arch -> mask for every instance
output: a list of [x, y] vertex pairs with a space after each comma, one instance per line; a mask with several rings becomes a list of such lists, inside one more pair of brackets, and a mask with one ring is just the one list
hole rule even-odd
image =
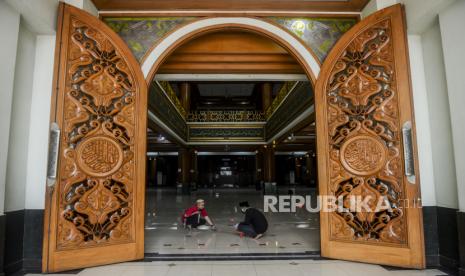
[[151, 82], [158, 68], [169, 55], [179, 46], [185, 42], [195, 37], [206, 33], [220, 30], [233, 28], [251, 31], [267, 37], [276, 42], [287, 50], [300, 63], [313, 85], [314, 86], [320, 71], [320, 64], [314, 53], [297, 38], [287, 31], [276, 25], [261, 19], [246, 17], [215, 17], [211, 18], [201, 19], [187, 24], [177, 29], [169, 34], [147, 53], [142, 63], [141, 68], [147, 83]]

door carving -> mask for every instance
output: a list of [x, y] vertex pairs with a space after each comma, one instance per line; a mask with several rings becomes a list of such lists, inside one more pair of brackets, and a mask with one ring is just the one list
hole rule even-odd
[[[419, 196], [418, 182], [412, 185], [406, 179], [404, 167], [402, 128], [403, 122], [413, 120], [406, 43], [402, 7], [397, 5], [379, 12], [363, 20], [341, 38], [325, 62], [316, 85], [316, 90], [321, 91], [317, 108], [318, 146], [320, 164], [320, 190], [322, 194], [336, 197], [336, 204], [342, 207], [333, 212], [321, 213], [322, 225], [322, 254], [329, 257], [411, 267], [424, 267], [421, 210], [413, 205]], [[370, 208], [350, 208], [352, 203], [357, 197]], [[375, 209], [380, 206], [391, 207]]]
[[[334, 225], [331, 229], [332, 238], [339, 239], [360, 240], [395, 243], [406, 243], [405, 221], [400, 200], [404, 198], [400, 185], [403, 175], [400, 154], [401, 138], [398, 111], [398, 97], [395, 82], [394, 57], [392, 41], [392, 30], [389, 18], [385, 19], [365, 30], [349, 44], [344, 54], [340, 56], [331, 72], [327, 93], [330, 154], [331, 192], [344, 201], [349, 200], [350, 196], [372, 196], [369, 205], [375, 209], [377, 201], [382, 195], [388, 198], [393, 210], [368, 213], [344, 211], [335, 213]], [[346, 231], [340, 227], [350, 227]]]
[[50, 233], [48, 243], [44, 248], [44, 271], [55, 271], [125, 260], [130, 260], [143, 257], [143, 235], [145, 168], [146, 94], [145, 82], [139, 67], [127, 48], [116, 35], [96, 18], [79, 10], [61, 3], [61, 46], [59, 53], [60, 61], [56, 78], [56, 114], [54, 119], [61, 128], [58, 180], [54, 188], [49, 188], [50, 208], [45, 228]]

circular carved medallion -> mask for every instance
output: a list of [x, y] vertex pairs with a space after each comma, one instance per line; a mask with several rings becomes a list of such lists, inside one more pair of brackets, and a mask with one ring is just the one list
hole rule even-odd
[[370, 175], [376, 173], [384, 166], [386, 159], [386, 154], [387, 150], [385, 145], [381, 141], [371, 136], [363, 135], [361, 136], [356, 136], [347, 140], [342, 146], [340, 152], [340, 160], [345, 169], [356, 175]]
[[104, 177], [110, 175], [118, 170], [122, 164], [123, 160], [123, 152], [121, 146], [114, 140], [108, 137], [102, 136], [98, 136], [87, 139], [78, 145], [77, 150], [77, 162], [80, 168], [87, 174], [97, 177]]

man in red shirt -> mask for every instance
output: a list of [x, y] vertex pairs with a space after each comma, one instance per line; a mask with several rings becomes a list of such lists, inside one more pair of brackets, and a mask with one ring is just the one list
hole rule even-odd
[[196, 227], [200, 225], [204, 225], [207, 223], [211, 226], [213, 230], [215, 230], [215, 226], [209, 217], [206, 211], [205, 207], [205, 203], [203, 199], [197, 199], [196, 204], [189, 208], [185, 210], [182, 219], [185, 226], [191, 228], [198, 228]]

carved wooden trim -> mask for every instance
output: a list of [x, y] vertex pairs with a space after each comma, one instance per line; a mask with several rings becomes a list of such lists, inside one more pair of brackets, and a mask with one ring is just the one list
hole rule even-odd
[[294, 12], [299, 11], [303, 12], [312, 11], [333, 11], [358, 12], [362, 10], [368, 2], [368, 0], [329, 1], [265, 1], [237, 0], [233, 1], [229, 0], [225, 1], [201, 0], [195, 2], [183, 0], [178, 0], [167, 2], [162, 0], [148, 1], [134, 0], [129, 3], [123, 0], [116, 1], [96, 0], [92, 0], [99, 10], [104, 11], [155, 11], [160, 10], [173, 12], [177, 10], [182, 12], [189, 11], [216, 11], [220, 10], [229, 11], [257, 11], [261, 12], [272, 11], [290, 11]]

